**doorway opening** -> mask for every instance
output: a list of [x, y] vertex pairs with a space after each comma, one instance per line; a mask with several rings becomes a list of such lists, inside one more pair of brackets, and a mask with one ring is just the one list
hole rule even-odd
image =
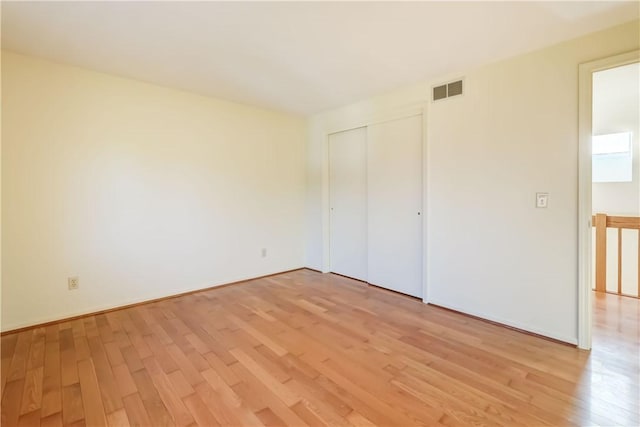
[[640, 175], [639, 167], [640, 135], [640, 61], [595, 72], [592, 77], [592, 213], [594, 217], [592, 241], [592, 289], [599, 293], [603, 292], [636, 298], [640, 297], [640, 278], [638, 269], [640, 258]]
[[[591, 349], [594, 320], [598, 322], [595, 329], [599, 334], [606, 326], [607, 315], [603, 311], [609, 306], [615, 306], [617, 310], [632, 305], [631, 310], [637, 318], [640, 293], [640, 169], [639, 165], [640, 112], [640, 50], [580, 65], [579, 81], [579, 233], [578, 346], [584, 349]], [[633, 302], [620, 302], [621, 295], [633, 297]]]

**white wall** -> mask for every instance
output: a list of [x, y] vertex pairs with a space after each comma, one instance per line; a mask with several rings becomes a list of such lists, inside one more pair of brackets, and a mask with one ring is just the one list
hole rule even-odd
[[[426, 268], [428, 285], [425, 298], [430, 302], [573, 343], [577, 342], [577, 312], [578, 64], [638, 48], [640, 38], [638, 20], [630, 23], [518, 57], [404, 88], [312, 117], [309, 125], [306, 263], [313, 268], [326, 270], [328, 251], [326, 133], [372, 122], [378, 117], [396, 115], [413, 108], [427, 107], [427, 185], [425, 194], [427, 230]], [[435, 103], [429, 103], [430, 85], [465, 76], [465, 95]], [[549, 192], [550, 200], [548, 209], [535, 209], [535, 192]]]
[[594, 135], [622, 132], [632, 132], [632, 143], [633, 169], [631, 182], [599, 183], [593, 183], [592, 190], [592, 203], [593, 213], [606, 213], [610, 215], [635, 216], [640, 215], [640, 69], [640, 62], [595, 73], [593, 77], [593, 131]]
[[[4, 330], [304, 266], [305, 120], [297, 117], [228, 102], [5, 52], [2, 56], [2, 326]], [[80, 276], [80, 290], [67, 291], [67, 276]], [[261, 248], [268, 248], [267, 258], [261, 258]]]

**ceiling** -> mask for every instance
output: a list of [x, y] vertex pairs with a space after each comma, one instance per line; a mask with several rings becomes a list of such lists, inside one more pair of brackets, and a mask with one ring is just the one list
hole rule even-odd
[[145, 2], [2, 2], [2, 47], [17, 52], [234, 101], [305, 115], [339, 106], [407, 84], [432, 79], [552, 44], [638, 18], [640, 14], [640, 3], [636, 1], [618, 2], [571, 1], [567, 2]]

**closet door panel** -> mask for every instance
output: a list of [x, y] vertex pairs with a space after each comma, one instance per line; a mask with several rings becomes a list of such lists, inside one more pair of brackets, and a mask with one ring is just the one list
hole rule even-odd
[[372, 284], [417, 297], [422, 297], [422, 116], [414, 116], [369, 126], [367, 152], [368, 166], [368, 281]]
[[330, 224], [330, 268], [331, 272], [366, 281], [367, 277], [367, 179], [366, 160], [367, 140], [366, 128], [359, 128], [329, 135], [329, 160]]

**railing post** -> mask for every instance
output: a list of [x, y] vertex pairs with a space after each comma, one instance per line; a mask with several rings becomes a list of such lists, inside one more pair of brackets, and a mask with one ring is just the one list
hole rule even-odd
[[619, 295], [622, 294], [622, 228], [618, 228], [618, 242], [617, 240], [618, 246], [618, 275], [617, 292]]
[[607, 218], [606, 214], [599, 214], [601, 213], [595, 215], [596, 239], [596, 264], [595, 268], [596, 284], [596, 291], [601, 292], [606, 292], [606, 267], [607, 245]]

